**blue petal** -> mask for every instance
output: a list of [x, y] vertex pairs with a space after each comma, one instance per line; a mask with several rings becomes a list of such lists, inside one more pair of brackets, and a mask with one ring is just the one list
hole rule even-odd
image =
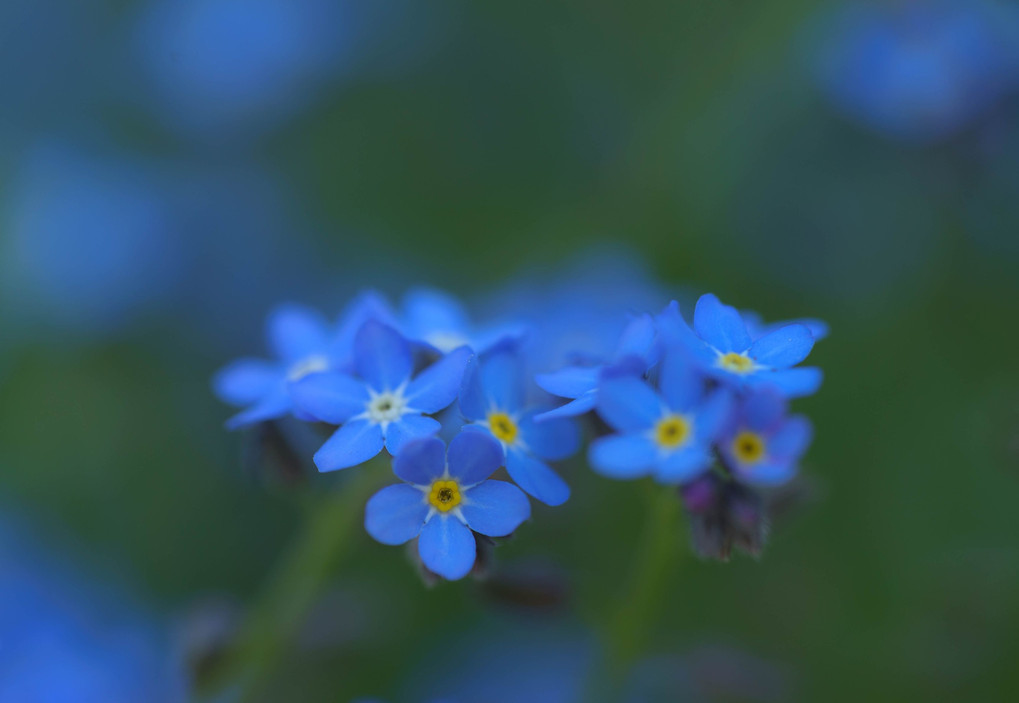
[[469, 327], [469, 320], [461, 303], [454, 297], [444, 292], [433, 289], [420, 288], [409, 291], [403, 300], [408, 332], [416, 339], [427, 341], [427, 337], [435, 332], [463, 334]]
[[530, 504], [523, 492], [515, 486], [504, 481], [486, 480], [466, 492], [461, 509], [468, 526], [475, 531], [487, 536], [498, 537], [509, 535], [524, 521], [530, 517]]
[[790, 324], [800, 324], [807, 327], [813, 337], [815, 342], [823, 340], [829, 335], [830, 329], [829, 325], [825, 322], [821, 320], [812, 318], [802, 318], [790, 322]]
[[364, 525], [368, 533], [379, 542], [389, 545], [397, 545], [402, 544], [419, 535], [429, 509], [426, 496], [421, 490], [406, 484], [386, 486], [370, 498], [366, 505]]
[[406, 391], [406, 396], [409, 406], [418, 411], [428, 414], [435, 413], [451, 404], [459, 394], [467, 364], [473, 353], [468, 347], [460, 347], [427, 368], [411, 381]]
[[656, 319], [656, 322], [661, 340], [666, 346], [679, 347], [686, 349], [696, 361], [704, 365], [713, 365], [717, 357], [716, 352], [692, 331], [680, 312], [677, 301], [672, 301]]
[[669, 454], [659, 464], [655, 475], [657, 480], [663, 483], [684, 483], [696, 477], [711, 467], [712, 459], [707, 445], [694, 444]]
[[654, 319], [651, 315], [645, 313], [632, 320], [624, 330], [616, 351], [616, 359], [628, 356], [635, 356], [649, 362], [657, 334]]
[[371, 319], [361, 327], [355, 338], [355, 366], [358, 372], [376, 392], [393, 391], [409, 379], [412, 369], [412, 357], [409, 343], [393, 328]]
[[737, 477], [747, 483], [764, 486], [774, 486], [788, 482], [796, 473], [796, 463], [792, 460], [785, 461], [779, 460], [757, 464], [749, 467], [743, 466], [737, 466], [736, 471]]
[[461, 411], [465, 418], [476, 421], [486, 418], [489, 409], [482, 383], [482, 377], [480, 371], [481, 362], [479, 356], [474, 356], [469, 359], [466, 367], [458, 403]]
[[510, 450], [506, 459], [506, 465], [507, 471], [516, 484], [527, 493], [547, 505], [554, 506], [562, 504], [569, 498], [570, 492], [569, 486], [547, 465], [536, 458], [521, 451]]
[[714, 294], [704, 294], [697, 302], [694, 315], [694, 326], [699, 336], [721, 352], [745, 352], [751, 345], [752, 341], [740, 314], [734, 307], [724, 305]]
[[314, 461], [319, 470], [323, 472], [346, 468], [360, 464], [376, 456], [385, 446], [381, 426], [365, 420], [356, 420], [348, 423], [337, 430], [322, 446], [314, 456]]
[[213, 379], [213, 390], [220, 399], [230, 404], [242, 406], [251, 404], [261, 399], [281, 383], [285, 370], [277, 363], [255, 359], [240, 359], [230, 364], [218, 372]]
[[534, 419], [536, 423], [540, 423], [550, 420], [562, 418], [575, 417], [586, 413], [595, 407], [597, 400], [597, 395], [596, 391], [592, 391], [558, 408], [535, 415]]
[[499, 347], [519, 344], [531, 331], [530, 327], [524, 324], [512, 322], [510, 323], [502, 323], [486, 327], [477, 331], [473, 336], [474, 348], [478, 354], [485, 354]]
[[413, 440], [434, 435], [441, 429], [441, 424], [433, 418], [419, 415], [405, 415], [390, 424], [385, 431], [385, 445], [390, 454], [394, 456], [399, 455], [406, 444]]
[[811, 441], [813, 433], [812, 426], [809, 420], [803, 416], [793, 416], [788, 419], [768, 441], [767, 446], [768, 454], [773, 457], [780, 457], [798, 459], [807, 449]]
[[622, 377], [603, 381], [598, 393], [597, 406], [598, 414], [611, 426], [619, 432], [631, 432], [651, 427], [663, 414], [663, 407], [659, 396], [643, 381], [630, 377]]
[[546, 420], [538, 423], [533, 412], [520, 420], [519, 427], [520, 438], [529, 449], [537, 456], [545, 460], [554, 461], [564, 459], [576, 453], [580, 445], [580, 432], [577, 423], [568, 418]]
[[332, 372], [325, 372], [311, 375], [289, 385], [289, 390], [295, 406], [301, 411], [319, 420], [338, 425], [364, 411], [369, 400], [369, 395], [363, 382], [343, 374]]
[[425, 437], [412, 440], [406, 443], [395, 457], [393, 464], [393, 471], [401, 479], [413, 484], [427, 486], [443, 475], [446, 463], [446, 448], [442, 441], [434, 437]]
[[393, 327], [397, 325], [396, 318], [388, 302], [383, 296], [376, 292], [370, 290], [360, 293], [341, 315], [337, 333], [331, 346], [333, 356], [341, 361], [344, 366], [353, 366], [354, 346], [356, 336], [363, 325], [371, 319]]
[[695, 421], [695, 429], [697, 441], [707, 444], [714, 441], [730, 422], [735, 409], [732, 395], [727, 389], [721, 388], [713, 392], [698, 409]]
[[538, 386], [547, 392], [557, 396], [575, 399], [597, 387], [600, 373], [600, 367], [578, 367], [574, 366], [562, 369], [556, 372], [536, 375], [535, 380]]
[[589, 450], [589, 460], [593, 470], [604, 476], [615, 479], [631, 479], [647, 475], [654, 466], [658, 456], [658, 449], [650, 438], [643, 434], [630, 434], [626, 435], [612, 435], [600, 438], [591, 443]]
[[519, 410], [523, 402], [524, 380], [518, 355], [514, 350], [504, 349], [492, 353], [486, 357], [480, 367], [481, 383], [484, 393], [489, 405], [487, 409], [495, 408], [501, 411], [511, 413]]
[[289, 363], [294, 363], [313, 355], [324, 354], [328, 351], [331, 331], [327, 320], [316, 311], [306, 307], [293, 304], [287, 304], [276, 308], [270, 315], [268, 321], [268, 336], [271, 349], [281, 359]]
[[484, 480], [504, 464], [504, 452], [501, 444], [487, 432], [461, 432], [451, 440], [447, 454], [447, 461], [450, 475], [465, 485], [477, 484]]
[[808, 329], [802, 325], [790, 325], [774, 331], [754, 342], [749, 351], [749, 355], [760, 365], [776, 368], [787, 368], [803, 361], [809, 354], [814, 344], [814, 339]]
[[819, 388], [823, 379], [823, 372], [818, 367], [798, 367], [798, 368], [755, 374], [749, 380], [756, 386], [769, 386], [788, 398], [796, 398], [814, 394]]
[[661, 395], [669, 409], [682, 412], [691, 409], [703, 396], [705, 385], [703, 378], [691, 363], [688, 355], [684, 353], [678, 348], [671, 348], [665, 355], [662, 361], [660, 369], [659, 388]]
[[227, 429], [233, 430], [268, 420], [279, 418], [291, 411], [292, 405], [291, 399], [284, 386], [280, 386], [256, 404], [230, 418], [226, 423]]
[[470, 530], [456, 518], [444, 515], [436, 515], [425, 524], [421, 531], [418, 544], [419, 553], [424, 564], [431, 571], [449, 580], [457, 580], [467, 575], [473, 567], [476, 555], [476, 545], [474, 537]]
[[749, 428], [760, 431], [766, 431], [777, 423], [785, 415], [787, 404], [785, 399], [777, 393], [767, 389], [750, 394], [743, 403], [741, 410], [743, 420]]

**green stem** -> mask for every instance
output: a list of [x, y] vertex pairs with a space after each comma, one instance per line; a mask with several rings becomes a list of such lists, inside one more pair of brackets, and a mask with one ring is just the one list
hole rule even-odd
[[368, 496], [380, 485], [380, 477], [367, 466], [358, 470], [358, 474], [335, 492], [314, 500], [304, 527], [291, 547], [285, 550], [272, 576], [250, 611], [235, 642], [209, 683], [209, 689], [214, 691], [231, 686], [239, 686], [237, 700], [248, 700], [272, 671], [285, 649], [291, 642], [328, 581], [332, 571], [351, 547], [351, 537], [362, 524], [364, 505]]
[[608, 623], [609, 643], [614, 671], [617, 676], [625, 675], [644, 647], [649, 636], [653, 619], [660, 608], [666, 594], [670, 569], [680, 554], [676, 524], [680, 509], [679, 499], [671, 488], [655, 486], [648, 496], [647, 516], [624, 596]]

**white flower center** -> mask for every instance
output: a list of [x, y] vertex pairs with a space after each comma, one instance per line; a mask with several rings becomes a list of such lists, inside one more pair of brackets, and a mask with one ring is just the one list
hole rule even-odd
[[329, 371], [330, 365], [328, 358], [323, 355], [312, 355], [301, 360], [292, 365], [287, 373], [287, 380], [293, 382], [298, 381], [311, 374]]
[[399, 419], [404, 413], [407, 408], [407, 401], [400, 392], [384, 392], [377, 394], [373, 394], [366, 407], [366, 416], [373, 422], [384, 425]]

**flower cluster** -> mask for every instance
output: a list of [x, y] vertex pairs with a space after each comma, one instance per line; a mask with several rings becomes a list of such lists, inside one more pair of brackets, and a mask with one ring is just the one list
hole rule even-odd
[[[549, 359], [544, 347], [561, 341], [543, 339], [541, 322], [473, 325], [458, 301], [437, 291], [414, 291], [398, 310], [374, 292], [361, 294], [334, 324], [309, 309], [289, 304], [270, 314], [267, 335], [276, 360], [239, 359], [213, 379], [219, 397], [244, 408], [226, 423], [234, 429], [288, 416], [335, 427], [313, 458], [320, 472], [348, 469], [388, 451], [398, 483], [382, 489], [366, 503], [365, 528], [379, 542], [394, 545], [416, 540], [421, 562], [430, 572], [449, 579], [462, 578], [476, 566], [477, 536], [506, 537], [531, 515], [527, 495], [551, 507], [568, 501], [571, 488], [551, 465], [581, 450], [581, 418], [595, 435], [586, 452], [593, 471], [617, 481], [649, 476], [660, 483], [679, 486], [692, 516], [709, 513], [717, 525], [742, 524], [723, 507], [740, 503], [719, 499], [716, 494], [780, 485], [792, 479], [812, 436], [808, 419], [788, 413], [788, 400], [816, 392], [822, 380], [818, 368], [798, 366], [827, 331], [823, 323], [811, 320], [766, 325], [751, 313], [742, 313], [709, 294], [698, 299], [690, 326], [674, 301], [658, 314], [638, 314], [620, 326], [614, 351], [579, 349], [554, 369], [535, 368], [535, 359]], [[693, 534], [710, 534], [718, 545], [732, 544], [732, 536], [694, 527]], [[699, 553], [725, 558], [729, 547], [698, 545]], [[489, 478], [503, 468], [511, 482]]]

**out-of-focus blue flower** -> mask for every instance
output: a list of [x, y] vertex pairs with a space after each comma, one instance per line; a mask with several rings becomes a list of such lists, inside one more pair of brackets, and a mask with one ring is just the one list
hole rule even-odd
[[7, 195], [7, 238], [2, 247], [2, 278], [7, 300], [16, 300], [18, 308], [10, 311], [36, 322], [40, 319], [64, 328], [86, 332], [107, 332], [130, 322], [137, 314], [166, 302], [182, 278], [183, 253], [172, 227], [172, 212], [154, 173], [142, 164], [110, 157], [98, 158], [52, 143], [29, 151], [14, 177], [14, 182]]
[[681, 483], [690, 480], [709, 468], [712, 462], [711, 445], [724, 426], [732, 405], [729, 392], [724, 389], [706, 393], [704, 379], [689, 362], [684, 350], [673, 349], [667, 352], [662, 362], [657, 393], [643, 379], [628, 375], [606, 375], [598, 391], [597, 413], [619, 434], [598, 438], [590, 446], [589, 457], [593, 470], [610, 478], [629, 479], [651, 474], [660, 482]]
[[170, 645], [166, 631], [148, 614], [130, 604], [123, 594], [101, 589], [68, 567], [60, 566], [36, 544], [19, 534], [19, 528], [6, 521], [0, 527], [0, 700], [16, 702], [134, 703], [141, 700], [157, 703], [183, 703], [187, 698], [188, 679], [181, 661]]
[[447, 353], [460, 346], [470, 346], [477, 354], [483, 354], [499, 344], [519, 340], [526, 334], [526, 326], [517, 323], [476, 326], [472, 324], [463, 305], [455, 298], [441, 291], [425, 288], [411, 290], [404, 298], [402, 324], [401, 329], [409, 339], [441, 353]]
[[766, 389], [747, 396], [729, 422], [719, 442], [719, 449], [729, 470], [740, 480], [747, 483], [765, 486], [783, 484], [795, 475], [799, 460], [809, 446], [812, 436], [812, 426], [807, 418], [799, 415], [787, 416], [787, 401], [779, 394]]
[[542, 422], [535, 421], [538, 410], [527, 407], [527, 381], [521, 356], [515, 348], [506, 347], [495, 351], [483, 359], [476, 358], [468, 368], [460, 397], [460, 409], [470, 423], [463, 429], [486, 432], [498, 439], [504, 450], [506, 469], [513, 480], [528, 494], [549, 505], [560, 505], [569, 498], [570, 488], [546, 462], [564, 459], [575, 453], [579, 447], [579, 430], [574, 422], [566, 417]]
[[355, 378], [341, 370], [315, 374], [291, 380], [289, 390], [298, 409], [312, 418], [341, 426], [315, 454], [314, 460], [320, 471], [330, 471], [354, 466], [375, 457], [385, 446], [394, 457], [408, 440], [435, 434], [440, 428], [440, 422], [425, 415], [440, 412], [456, 399], [467, 363], [474, 353], [467, 347], [457, 348], [414, 377], [412, 348], [409, 342], [392, 327], [373, 319], [362, 325], [354, 337], [353, 369], [359, 377]]
[[509, 536], [530, 514], [530, 504], [519, 488], [507, 482], [486, 479], [503, 464], [503, 452], [494, 439], [477, 432], [462, 432], [450, 442], [448, 450], [440, 439], [429, 437], [408, 442], [393, 463], [394, 473], [408, 483], [389, 486], [376, 493], [366, 504], [365, 528], [377, 541], [398, 546], [418, 536], [418, 550], [425, 567], [451, 581], [466, 576], [474, 566], [477, 546], [472, 531], [492, 537]]
[[[536, 416], [536, 420], [540, 422], [559, 417], [571, 417], [584, 414], [594, 407], [597, 399], [597, 389], [600, 376], [608, 364], [589, 366], [570, 366], [555, 372], [537, 375], [535, 380], [542, 389], [554, 395], [571, 399], [567, 404]], [[643, 314], [632, 319], [625, 329], [611, 362], [612, 366], [624, 366], [632, 369], [640, 376], [656, 362], [656, 332], [654, 320], [649, 314]]]
[[918, 0], [911, 2], [851, 2], [826, 18], [828, 26], [820, 29], [816, 43], [818, 79], [831, 101], [852, 118], [892, 137], [922, 141], [939, 139], [959, 130], [1015, 88], [1019, 82], [1019, 14], [1016, 9], [983, 0]]
[[234, 429], [281, 417], [295, 409], [288, 384], [309, 375], [334, 370], [351, 370], [355, 331], [372, 315], [377, 301], [372, 295], [361, 298], [347, 314], [343, 323], [338, 327], [332, 325], [316, 311], [294, 304], [281, 305], [268, 317], [266, 335], [275, 360], [239, 359], [218, 372], [213, 381], [214, 390], [221, 399], [234, 405], [249, 407], [226, 422], [229, 428]]
[[658, 320], [663, 336], [686, 347], [706, 373], [723, 382], [739, 388], [767, 385], [776, 388], [788, 397], [808, 395], [816, 391], [822, 380], [821, 371], [814, 367], [791, 368], [805, 359], [813, 347], [814, 339], [809, 329], [801, 324], [787, 325], [754, 340], [738, 309], [722, 304], [714, 294], [705, 294], [697, 301], [692, 330], [681, 316], [677, 303], [671, 304]]
[[642, 311], [656, 309], [664, 296], [646, 269], [627, 251], [592, 252], [579, 258], [573, 266], [556, 272], [545, 280], [534, 275], [525, 276], [497, 296], [490, 306], [492, 310], [513, 319], [524, 319], [534, 327], [534, 333], [526, 350], [530, 362], [537, 371], [552, 371], [567, 365], [592, 365], [605, 363], [612, 356], [630, 316]]
[[167, 122], [184, 130], [217, 134], [259, 131], [307, 104], [318, 87], [348, 62], [361, 29], [356, 3], [322, 0], [155, 0], [141, 17], [135, 44], [155, 97], [157, 108]]

